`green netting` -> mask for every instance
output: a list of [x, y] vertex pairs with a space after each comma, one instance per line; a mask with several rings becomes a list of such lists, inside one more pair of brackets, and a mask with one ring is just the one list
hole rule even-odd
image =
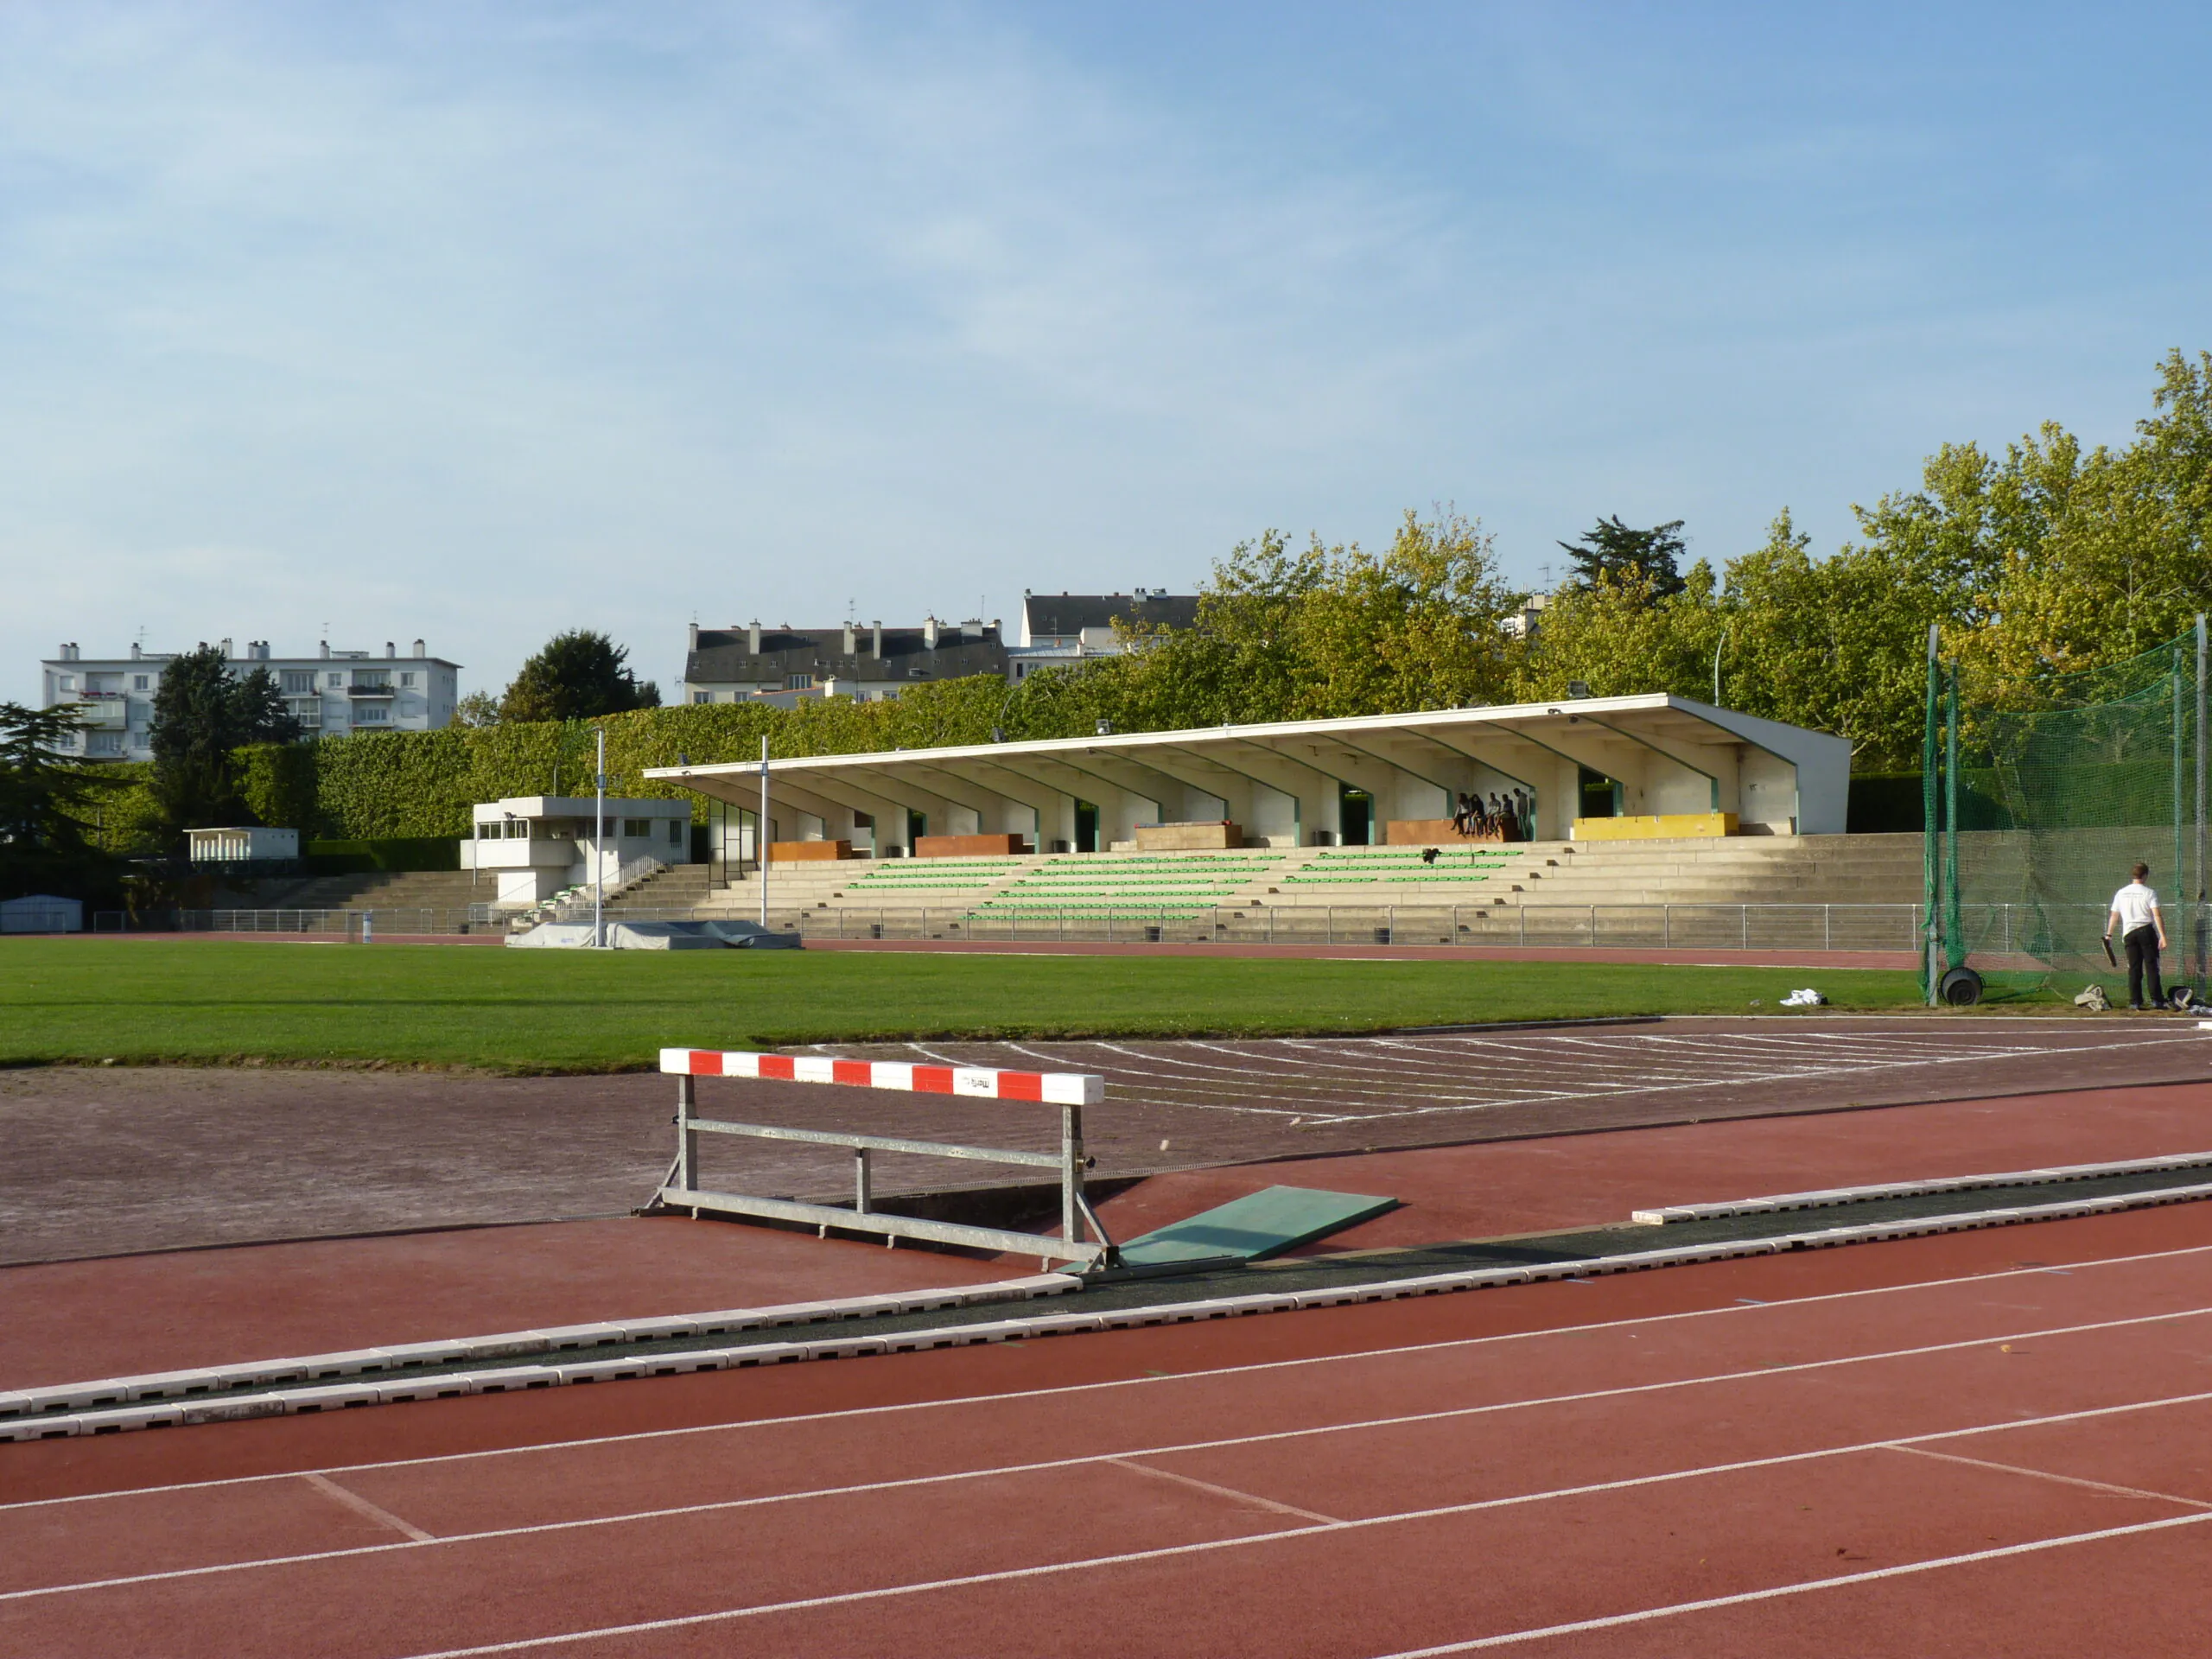
[[2108, 972], [2101, 943], [2109, 899], [2138, 861], [2149, 864], [2167, 923], [2169, 975], [2177, 982], [2203, 985], [2206, 968], [2205, 702], [2202, 623], [2186, 635], [2118, 664], [2052, 677], [2026, 693], [1974, 701], [1955, 665], [1930, 664], [1923, 757], [1927, 900], [1941, 927], [1941, 966], [1957, 967], [1974, 954], [1979, 964]]

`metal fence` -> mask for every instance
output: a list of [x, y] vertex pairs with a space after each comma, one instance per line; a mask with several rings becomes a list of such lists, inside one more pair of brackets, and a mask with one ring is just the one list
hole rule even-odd
[[[1130, 905], [996, 912], [962, 906], [874, 907], [771, 911], [771, 926], [806, 938], [963, 941], [1522, 946], [1724, 950], [1918, 952], [1924, 942], [1923, 907], [1916, 904], [1599, 904], [1581, 905], [1200, 906]], [[99, 912], [92, 919], [94, 931], [293, 933], [361, 937], [365, 918], [372, 936], [506, 932], [510, 923], [486, 906], [463, 909], [389, 907], [364, 910], [263, 909], [176, 912], [149, 917]], [[2056, 929], [2077, 937], [2092, 950], [2102, 925], [2101, 906], [2011, 905], [1970, 906], [1965, 920], [1978, 959], [2032, 957]], [[721, 912], [612, 905], [608, 920], [686, 920]], [[2205, 918], [2197, 906], [2176, 906], [2167, 919], [2170, 935]]]
[[504, 925], [472, 918], [471, 907], [396, 907], [348, 908], [280, 908], [186, 910], [140, 913], [99, 911], [90, 919], [95, 932], [287, 933], [360, 938], [365, 929], [370, 935], [459, 935], [476, 931], [504, 931]]
[[[771, 910], [770, 926], [808, 938], [1016, 942], [1201, 943], [1529, 946], [1603, 946], [1629, 948], [1914, 951], [1922, 939], [1922, 907], [1916, 904], [1435, 906], [1154, 906], [1121, 904], [1002, 912], [951, 906]], [[608, 908], [609, 920], [681, 920], [709, 912], [687, 909]]]

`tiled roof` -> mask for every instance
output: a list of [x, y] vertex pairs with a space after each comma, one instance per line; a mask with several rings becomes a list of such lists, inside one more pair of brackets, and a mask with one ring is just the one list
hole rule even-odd
[[843, 651], [845, 629], [804, 630], [762, 627], [759, 654], [751, 652], [749, 629], [699, 630], [697, 646], [687, 655], [684, 679], [693, 684], [783, 682], [789, 674], [808, 674], [817, 682], [829, 677], [867, 683], [951, 678], [985, 673], [1004, 675], [1007, 655], [996, 627], [961, 629], [956, 644], [953, 626], [940, 625], [936, 648], [928, 646], [923, 628], [883, 628], [881, 658], [871, 654], [872, 630], [862, 626], [853, 629], [855, 651]]
[[1030, 594], [1023, 597], [1030, 638], [1074, 635], [1087, 628], [1105, 628], [1118, 616], [1135, 623], [1185, 628], [1196, 625], [1198, 596], [1160, 594], [1090, 595]]

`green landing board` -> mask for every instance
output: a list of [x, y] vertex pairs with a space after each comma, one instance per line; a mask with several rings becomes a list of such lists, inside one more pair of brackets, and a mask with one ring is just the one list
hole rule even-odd
[[1396, 1207], [1394, 1198], [1274, 1185], [1122, 1243], [1119, 1250], [1125, 1266], [1141, 1267], [1203, 1261], [1262, 1259], [1328, 1235]]

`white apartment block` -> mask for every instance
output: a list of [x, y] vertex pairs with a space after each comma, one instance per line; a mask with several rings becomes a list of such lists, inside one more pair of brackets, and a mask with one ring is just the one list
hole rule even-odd
[[[430, 656], [419, 638], [405, 658], [388, 641], [380, 657], [366, 651], [335, 651], [325, 641], [314, 657], [276, 658], [267, 641], [249, 641], [241, 658], [227, 639], [220, 644], [235, 676], [265, 667], [277, 682], [286, 705], [308, 737], [346, 735], [357, 731], [434, 729], [449, 724], [455, 707], [459, 664]], [[172, 653], [146, 652], [134, 644], [126, 658], [86, 659], [74, 643], [63, 645], [57, 658], [41, 662], [42, 705], [75, 708], [86, 726], [78, 752], [91, 759], [149, 760], [154, 696]]]

